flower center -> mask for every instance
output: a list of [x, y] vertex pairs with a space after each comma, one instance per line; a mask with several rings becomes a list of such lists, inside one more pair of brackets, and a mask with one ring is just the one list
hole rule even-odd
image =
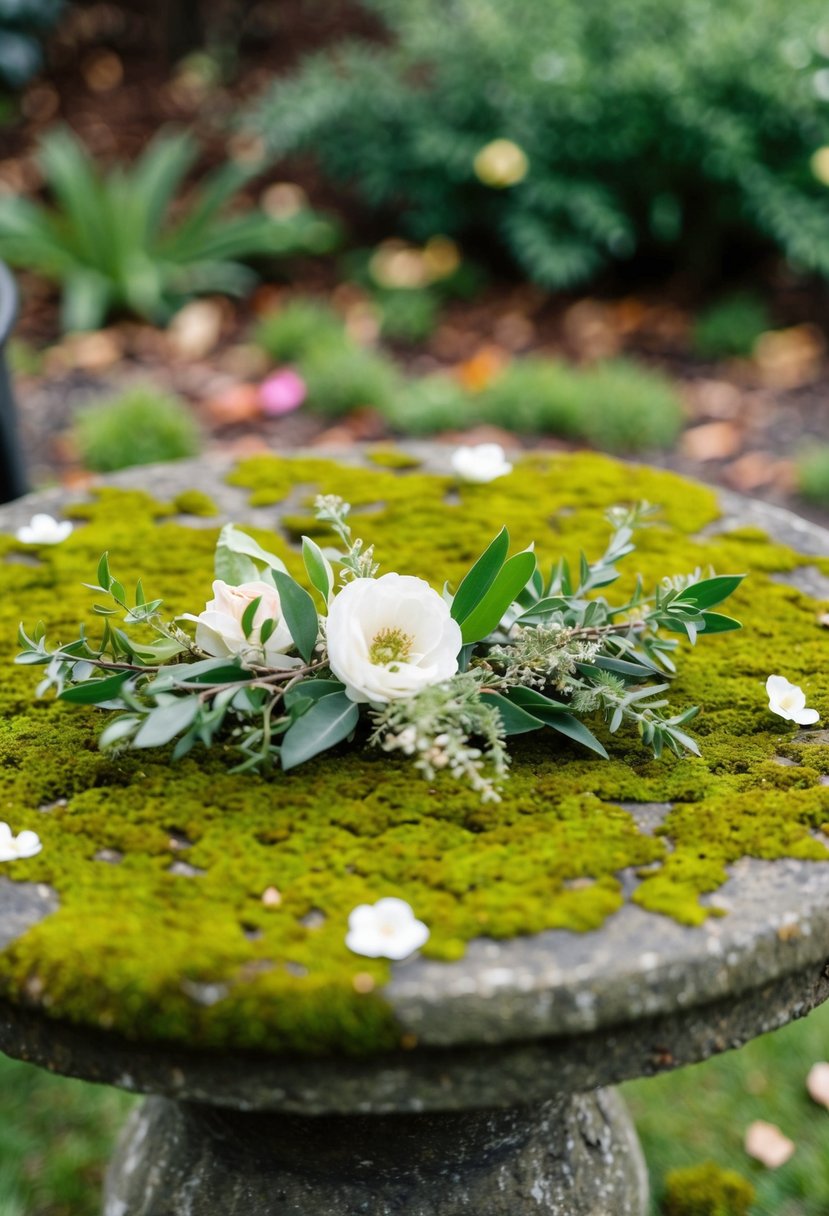
[[386, 628], [381, 630], [374, 636], [369, 651], [369, 657], [372, 664], [382, 666], [405, 661], [411, 653], [413, 642], [413, 638], [399, 629], [393, 628]]
[[795, 699], [793, 693], [785, 693], [780, 699], [780, 704], [781, 708], [786, 709], [792, 708]]

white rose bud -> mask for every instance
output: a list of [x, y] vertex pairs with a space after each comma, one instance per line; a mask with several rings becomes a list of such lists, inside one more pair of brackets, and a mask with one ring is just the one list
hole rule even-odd
[[[219, 658], [241, 656], [243, 660], [277, 668], [288, 668], [302, 664], [300, 658], [285, 654], [294, 646], [290, 632], [283, 618], [279, 595], [273, 584], [257, 580], [232, 587], [220, 579], [213, 582], [214, 598], [206, 604], [204, 611], [197, 616], [186, 614], [181, 618], [197, 622], [195, 644], [207, 654]], [[253, 618], [253, 626], [249, 637], [245, 637], [242, 622], [245, 611], [257, 597], [260, 601]], [[261, 625], [268, 620], [276, 620], [276, 627], [263, 645], [261, 638]]]
[[390, 573], [375, 579], [358, 579], [347, 584], [332, 600], [327, 621], [327, 635], [329, 663], [333, 673], [345, 686], [348, 697], [353, 701], [380, 704], [414, 695], [426, 687], [447, 680], [457, 672], [462, 639], [460, 627], [450, 614], [449, 607], [437, 592], [420, 578]]

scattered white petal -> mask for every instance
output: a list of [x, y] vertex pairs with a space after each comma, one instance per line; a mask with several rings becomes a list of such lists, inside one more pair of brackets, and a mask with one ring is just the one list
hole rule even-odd
[[801, 688], [791, 683], [786, 677], [771, 674], [766, 681], [766, 690], [769, 697], [769, 709], [777, 715], [801, 725], [813, 725], [819, 721], [819, 715], [816, 710], [806, 708], [806, 698]]
[[812, 1066], [807, 1076], [806, 1085], [810, 1097], [818, 1104], [829, 1107], [829, 1062], [818, 1062]]
[[21, 543], [36, 545], [48, 545], [61, 543], [73, 532], [73, 524], [69, 521], [58, 521], [48, 514], [38, 513], [32, 517], [29, 524], [20, 527], [16, 533], [16, 537]]
[[429, 930], [425, 924], [415, 918], [413, 910], [406, 901], [394, 897], [379, 899], [374, 905], [359, 905], [350, 914], [346, 945], [352, 952], [371, 958], [386, 958], [399, 961], [408, 957], [420, 948], [429, 938]]
[[28, 830], [21, 831], [15, 838], [9, 825], [4, 822], [0, 822], [0, 862], [4, 862], [32, 857], [41, 851], [42, 845], [38, 836], [35, 832]]
[[461, 479], [471, 482], [486, 483], [512, 472], [513, 466], [507, 461], [505, 452], [501, 445], [494, 443], [487, 443], [474, 446], [460, 446], [452, 454], [451, 461], [453, 469]]
[[796, 1147], [793, 1141], [786, 1137], [776, 1125], [761, 1121], [755, 1121], [746, 1129], [744, 1145], [746, 1153], [770, 1169], [776, 1169], [785, 1164], [792, 1156]]

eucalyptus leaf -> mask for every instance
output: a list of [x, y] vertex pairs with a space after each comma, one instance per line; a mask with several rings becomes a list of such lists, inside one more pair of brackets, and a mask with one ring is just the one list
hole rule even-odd
[[88, 679], [81, 683], [63, 690], [58, 699], [73, 703], [89, 705], [107, 701], [117, 695], [128, 680], [133, 677], [134, 673], [127, 671], [109, 677], [93, 679]]
[[215, 577], [233, 586], [252, 581], [262, 580], [271, 581], [270, 571], [276, 570], [285, 572], [286, 568], [281, 559], [266, 550], [253, 538], [232, 524], [227, 524], [221, 530], [216, 547], [214, 559]]
[[161, 746], [167, 743], [174, 737], [191, 726], [200, 708], [198, 696], [194, 695], [186, 697], [178, 697], [149, 711], [131, 746], [138, 748], [149, 748]]
[[347, 738], [357, 726], [359, 719], [359, 707], [342, 692], [336, 692], [323, 697], [289, 727], [282, 740], [280, 754], [283, 769], [288, 770], [294, 768]]
[[536, 731], [542, 728], [545, 723], [505, 697], [497, 693], [489, 693], [486, 697], [486, 703], [494, 705], [501, 718], [502, 726], [504, 735], [508, 736]]
[[312, 597], [289, 574], [274, 570], [272, 575], [279, 594], [282, 613], [296, 647], [305, 662], [310, 663], [319, 635], [319, 619]]

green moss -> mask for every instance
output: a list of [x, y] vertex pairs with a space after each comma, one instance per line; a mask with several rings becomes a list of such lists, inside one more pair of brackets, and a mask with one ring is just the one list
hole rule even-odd
[[417, 468], [422, 465], [422, 461], [405, 450], [389, 445], [378, 445], [366, 451], [367, 459], [379, 467], [402, 471]]
[[755, 1190], [751, 1183], [736, 1171], [725, 1169], [712, 1162], [706, 1162], [696, 1166], [670, 1171], [666, 1177], [666, 1190], [662, 1205], [663, 1216], [747, 1216], [755, 1197]]
[[[704, 566], [752, 572], [733, 602], [747, 629], [684, 648], [672, 700], [705, 707], [695, 726], [703, 757], [656, 762], [634, 737], [606, 738], [611, 758], [604, 763], [552, 736], [516, 739], [511, 777], [499, 806], [486, 805], [448, 778], [433, 786], [413, 777], [406, 762], [360, 748], [345, 749], [285, 776], [232, 775], [230, 751], [197, 752], [171, 768], [166, 750], [105, 757], [96, 748], [102, 713], [34, 700], [32, 669], [5, 667], [0, 687], [0, 818], [39, 831], [45, 848], [33, 859], [2, 867], [12, 878], [51, 883], [60, 894], [61, 909], [0, 955], [0, 988], [14, 999], [39, 1002], [51, 1014], [145, 1038], [308, 1052], [380, 1050], [397, 1042], [399, 1031], [381, 993], [389, 965], [350, 955], [343, 940], [350, 908], [394, 892], [408, 900], [433, 931], [424, 953], [436, 959], [454, 960], [477, 935], [505, 938], [554, 927], [595, 930], [623, 903], [619, 871], [633, 867], [643, 876], [633, 898], [645, 908], [693, 925], [717, 911], [708, 900], [740, 856], [826, 858], [814, 831], [829, 821], [829, 788], [819, 782], [829, 767], [829, 744], [807, 744], [765, 707], [764, 678], [781, 667], [826, 717], [825, 641], [812, 600], [768, 576], [797, 567], [803, 559], [752, 530], [699, 539], [718, 514], [714, 493], [664, 472], [620, 465], [602, 456], [535, 456], [495, 484], [458, 487], [447, 477], [336, 466], [322, 459], [253, 458], [231, 475], [259, 505], [291, 503], [278, 531], [256, 533], [299, 577], [302, 563], [292, 543], [303, 531], [320, 534], [309, 504], [320, 489], [352, 501], [357, 530], [374, 541], [382, 565], [440, 581], [456, 579], [504, 521], [517, 549], [535, 539], [543, 565], [559, 553], [599, 552], [607, 533], [602, 511], [614, 502], [645, 498], [664, 505], [660, 523], [644, 531], [618, 595], [629, 590], [638, 569], [647, 579]], [[148, 594], [163, 596], [171, 612], [197, 610], [209, 596], [216, 528], [187, 528], [173, 518], [182, 503], [158, 504], [142, 492], [107, 490], [71, 512], [80, 524], [66, 543], [38, 551], [38, 566], [15, 562], [19, 543], [0, 536], [0, 641], [10, 661], [18, 619], [48, 621], [50, 639], [67, 639], [89, 615], [90, 595], [82, 589], [104, 548], [120, 578], [143, 576]], [[661, 835], [644, 834], [621, 802], [671, 802]], [[271, 886], [282, 894], [278, 907], [264, 905], [261, 895]], [[95, 858], [104, 848], [124, 855], [117, 865]], [[197, 872], [170, 871], [178, 861]]]
[[203, 517], [212, 517], [218, 515], [218, 509], [212, 498], [201, 490], [195, 489], [189, 489], [178, 494], [173, 501], [174, 508], [179, 513]]

